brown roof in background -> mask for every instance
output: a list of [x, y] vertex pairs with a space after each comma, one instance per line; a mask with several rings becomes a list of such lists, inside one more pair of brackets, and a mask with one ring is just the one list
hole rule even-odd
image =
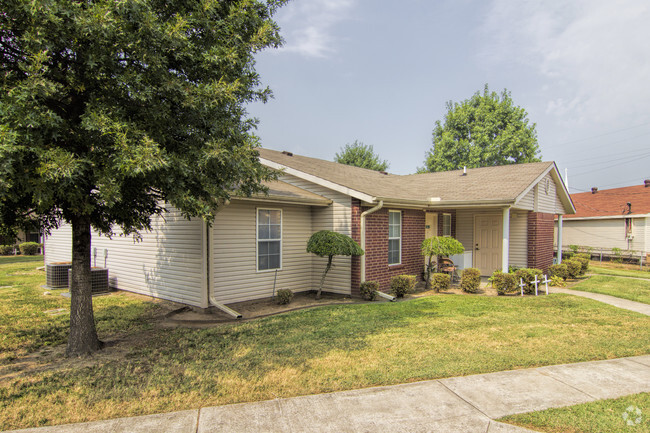
[[576, 209], [576, 214], [572, 215], [565, 215], [565, 218], [578, 218], [608, 216], [619, 216], [628, 214], [628, 209], [627, 202], [631, 203], [631, 214], [646, 214], [650, 213], [650, 188], [642, 185], [628, 187], [600, 190], [595, 193], [589, 192], [570, 194]]
[[381, 199], [410, 200], [430, 202], [431, 198], [440, 198], [441, 202], [504, 201], [511, 201], [515, 199], [554, 163], [545, 162], [467, 169], [467, 175], [463, 176], [463, 170], [407, 175], [383, 174], [379, 172], [333, 162], [294, 154], [290, 155], [279, 151], [259, 148], [260, 157], [315, 176], [353, 190]]

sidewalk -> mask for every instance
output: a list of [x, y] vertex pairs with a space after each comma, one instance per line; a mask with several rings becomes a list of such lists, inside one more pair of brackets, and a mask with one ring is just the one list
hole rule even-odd
[[142, 433], [163, 432], [168, 433], [271, 432], [457, 432], [504, 433], [531, 432], [528, 430], [492, 421], [502, 416], [570, 405], [650, 391], [650, 355], [552, 366], [426, 381], [414, 383], [266, 401], [205, 408], [172, 413], [24, 430], [19, 432], [54, 433]]
[[563, 293], [587, 298], [599, 301], [611, 305], [650, 316], [650, 305], [625, 299], [607, 295], [589, 292], [556, 287], [549, 287], [549, 293]]

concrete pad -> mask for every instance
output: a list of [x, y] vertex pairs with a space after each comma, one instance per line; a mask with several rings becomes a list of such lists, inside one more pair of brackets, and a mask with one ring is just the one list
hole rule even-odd
[[541, 374], [533, 369], [529, 369], [443, 379], [440, 382], [489, 417], [495, 419], [508, 415], [519, 413], [542, 410], [553, 407], [559, 407], [577, 404], [594, 400], [590, 396], [552, 378]]
[[236, 432], [240, 433], [255, 432], [287, 432], [291, 431], [288, 423], [289, 419], [283, 415], [279, 400], [271, 400], [262, 402], [238, 404], [205, 408], [200, 410], [197, 433], [222, 432]]
[[491, 421], [488, 429], [486, 433], [539, 433], [539, 432], [520, 427], [505, 423], [501, 423], [496, 421]]
[[615, 359], [611, 360], [599, 361], [544, 367], [537, 369], [540, 373], [551, 377], [575, 388], [597, 399], [616, 398], [627, 395], [650, 391], [650, 367], [645, 366], [627, 359]]
[[171, 433], [194, 433], [196, 428], [196, 422], [199, 412], [198, 410], [187, 410], [178, 412], [116, 419], [84, 423], [60, 425], [56, 426], [25, 429], [11, 431], [15, 433], [125, 433], [156, 433], [160, 432]]
[[556, 287], [549, 288], [550, 293], [563, 293], [588, 298], [612, 305], [617, 307], [650, 316], [650, 305], [625, 299], [603, 294], [582, 291], [562, 288]]
[[650, 367], [650, 355], [641, 355], [643, 356], [629, 357], [625, 359], [627, 359], [633, 362], [636, 362]]
[[482, 433], [486, 432], [490, 421], [487, 417], [481, 415], [472, 417], [450, 418], [444, 420], [427, 418], [408, 418], [400, 422], [381, 420], [372, 421], [365, 425], [358, 427], [355, 432], [373, 433], [378, 432], [405, 433], [429, 433], [433, 432], [456, 433], [478, 432]]

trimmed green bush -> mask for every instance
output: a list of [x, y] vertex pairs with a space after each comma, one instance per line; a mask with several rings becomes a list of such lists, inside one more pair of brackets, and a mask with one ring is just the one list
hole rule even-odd
[[572, 259], [573, 260], [579, 262], [581, 265], [580, 275], [584, 275], [588, 269], [589, 265], [589, 259], [583, 257], [577, 256]]
[[567, 260], [562, 263], [566, 264], [568, 272], [568, 278], [574, 279], [579, 277], [581, 275], [582, 269], [582, 263], [576, 260], [571, 259], [573, 260]]
[[461, 279], [460, 286], [463, 291], [470, 293], [476, 293], [479, 291], [480, 283], [480, 270], [475, 268], [467, 268], [462, 271], [461, 275]]
[[371, 301], [375, 300], [377, 296], [376, 291], [379, 290], [379, 283], [374, 281], [366, 281], [360, 284], [360, 292], [361, 296], [364, 300]]
[[591, 258], [591, 254], [587, 253], [579, 253], [575, 255], [575, 257], [584, 258], [588, 260], [592, 259]]
[[451, 278], [449, 274], [443, 273], [433, 273], [431, 280], [431, 288], [437, 292], [448, 290], [450, 287], [451, 282]]
[[26, 242], [19, 244], [19, 249], [22, 255], [34, 255], [38, 254], [38, 251], [41, 245], [41, 244], [34, 242]]
[[558, 287], [562, 287], [566, 286], [566, 284], [565, 280], [561, 277], [557, 275], [553, 275], [555, 276], [551, 276], [550, 281], [550, 285], [553, 286]]
[[292, 291], [289, 289], [281, 289], [277, 291], [276, 296], [276, 302], [280, 305], [285, 305], [290, 303], [294, 295]]
[[391, 287], [391, 291], [395, 296], [399, 298], [404, 297], [405, 294], [411, 292], [415, 286], [416, 282], [416, 276], [412, 275], [399, 275], [391, 278], [390, 287]]
[[12, 255], [14, 251], [14, 245], [0, 245], [0, 255]]
[[498, 295], [503, 295], [516, 292], [517, 287], [514, 274], [508, 273], [504, 273], [501, 271], [495, 271], [489, 279], [492, 285], [497, 291]]
[[561, 278], [565, 280], [568, 278], [568, 269], [566, 264], [564, 263], [560, 263], [562, 264], [555, 264], [550, 266], [548, 272], [550, 277], [557, 277]]
[[538, 281], [542, 281], [543, 277], [543, 273], [542, 270], [533, 268], [524, 268], [517, 270], [514, 274], [516, 284], [518, 288], [522, 279], [526, 285], [523, 289], [525, 294], [535, 294], [535, 287], [533, 283], [536, 275]]

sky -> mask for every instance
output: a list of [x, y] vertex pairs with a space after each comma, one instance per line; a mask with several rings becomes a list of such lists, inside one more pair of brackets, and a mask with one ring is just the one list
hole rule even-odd
[[514, 103], [527, 111], [530, 123], [535, 123], [542, 160], [555, 160], [563, 176], [567, 168], [570, 192], [638, 185], [650, 177], [650, 2], [646, 0], [570, 0], [556, 1], [496, 0], [480, 1], [458, 0], [294, 0], [279, 10], [275, 17], [285, 41], [283, 47], [258, 53], [256, 68], [263, 84], [270, 87], [275, 97], [268, 102], [249, 105], [248, 113], [260, 121], [256, 133], [264, 147], [332, 161], [344, 145], [357, 140], [374, 147], [374, 151], [389, 162], [389, 172], [408, 175], [424, 165], [425, 153], [432, 148], [432, 132], [437, 120], [444, 121], [447, 101], [461, 102], [488, 85], [491, 91], [509, 90]]

